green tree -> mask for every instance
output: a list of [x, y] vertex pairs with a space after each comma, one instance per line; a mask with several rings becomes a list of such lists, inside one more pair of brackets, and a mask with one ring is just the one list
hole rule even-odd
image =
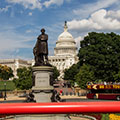
[[120, 70], [118, 73], [113, 75], [114, 76], [114, 80], [117, 82], [120, 82]]
[[16, 86], [16, 88], [23, 90], [26, 89], [30, 89], [32, 86], [32, 69], [30, 66], [29, 68], [23, 67], [25, 68], [21, 68], [17, 69], [17, 74], [18, 78], [16, 78], [15, 77], [14, 82]]
[[69, 69], [65, 69], [64, 74], [64, 80], [69, 80], [72, 85], [74, 85], [75, 81], [75, 76], [79, 71], [79, 65], [77, 64], [73, 64]]
[[2, 66], [4, 65], [0, 65], [0, 79], [5, 80], [10, 80], [8, 79], [14, 77], [13, 72], [13, 70], [9, 67], [6, 65]]
[[54, 66], [53, 71], [53, 78], [54, 80], [57, 79], [60, 74], [58, 70], [54, 65], [53, 68]]
[[78, 73], [75, 75], [75, 79], [76, 83], [81, 87], [79, 88], [86, 89], [86, 84], [88, 81], [92, 81], [95, 80], [94, 76], [94, 72], [92, 71], [90, 66], [88, 65], [83, 64], [83, 65], [80, 69]]
[[[81, 67], [82, 66], [84, 65], [82, 64], [86, 64], [90, 66], [94, 72], [95, 79], [98, 81], [100, 80], [108, 82], [109, 81], [115, 81], [116, 74], [120, 73], [119, 72], [120, 66], [120, 35], [116, 35], [115, 33], [100, 33], [92, 32], [88, 34], [89, 35], [85, 37], [83, 41], [81, 41], [81, 47], [78, 54], [80, 62], [79, 62]], [[120, 79], [119, 80], [120, 82]]]

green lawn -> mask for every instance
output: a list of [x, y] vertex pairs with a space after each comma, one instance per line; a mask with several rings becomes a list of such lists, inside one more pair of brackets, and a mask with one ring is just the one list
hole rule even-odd
[[[14, 83], [12, 82], [14, 81], [6, 81], [6, 89], [7, 91], [11, 91], [15, 89], [16, 88]], [[4, 84], [5, 82], [4, 81], [0, 81], [0, 90], [4, 90], [5, 89]]]

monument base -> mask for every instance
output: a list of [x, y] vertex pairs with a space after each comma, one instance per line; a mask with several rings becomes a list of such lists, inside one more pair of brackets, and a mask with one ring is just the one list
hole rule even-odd
[[[53, 67], [47, 66], [35, 66], [37, 67], [33, 67], [33, 82], [34, 84], [32, 88], [32, 91], [35, 97], [34, 96], [34, 100], [38, 103], [47, 102], [51, 102], [52, 92], [53, 94], [53, 89], [54, 89], [52, 85], [53, 80], [52, 75], [53, 77]], [[16, 120], [22, 120], [20, 119], [25, 120], [70, 120], [68, 116], [65, 114], [44, 114], [30, 115], [26, 114], [28, 115], [16, 115]]]
[[37, 103], [40, 102], [51, 102], [51, 98], [53, 91], [54, 87], [53, 89], [52, 83], [53, 79], [52, 80], [53, 72], [53, 67], [47, 66], [35, 66], [37, 67], [33, 67], [34, 85], [32, 88], [33, 93], [35, 97], [35, 99]]

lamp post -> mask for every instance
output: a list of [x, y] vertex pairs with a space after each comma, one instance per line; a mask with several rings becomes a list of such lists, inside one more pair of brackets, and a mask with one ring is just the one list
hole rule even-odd
[[4, 99], [5, 101], [7, 96], [6, 93], [6, 80], [4, 80]]

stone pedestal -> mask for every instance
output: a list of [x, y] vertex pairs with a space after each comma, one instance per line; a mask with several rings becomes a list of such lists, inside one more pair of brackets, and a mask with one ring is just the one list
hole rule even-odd
[[52, 75], [53, 77], [53, 67], [45, 66], [36, 66], [38, 67], [33, 67], [33, 85], [32, 90], [34, 94], [36, 102], [38, 103], [39, 102], [51, 102], [51, 99], [53, 88], [52, 84], [53, 80]]
[[[51, 102], [51, 98], [53, 90], [52, 81], [53, 83], [53, 67], [47, 66], [36, 66], [38, 67], [33, 67], [33, 85], [32, 90], [35, 97], [36, 102], [38, 103], [41, 102], [39, 103], [44, 102]], [[28, 115], [18, 115], [16, 116], [16, 120], [22, 120], [20, 119], [25, 120], [70, 120], [68, 116], [65, 114], [50, 114], [34, 115], [30, 115], [26, 114]]]

